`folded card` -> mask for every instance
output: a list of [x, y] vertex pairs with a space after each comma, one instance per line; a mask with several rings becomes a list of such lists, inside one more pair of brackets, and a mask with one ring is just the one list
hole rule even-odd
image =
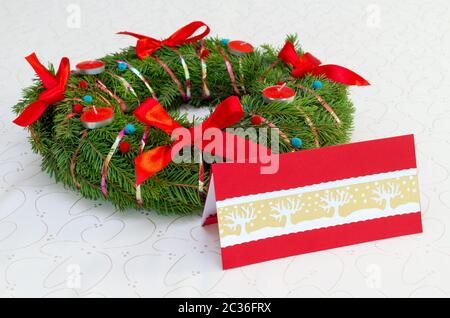
[[223, 268], [226, 269], [299, 254], [398, 236], [422, 232], [422, 228], [414, 142], [413, 135], [402, 136], [294, 152], [279, 155], [279, 168], [274, 174], [261, 174], [261, 164], [243, 163], [223, 163], [213, 164], [208, 196], [203, 214], [203, 225], [218, 222]]

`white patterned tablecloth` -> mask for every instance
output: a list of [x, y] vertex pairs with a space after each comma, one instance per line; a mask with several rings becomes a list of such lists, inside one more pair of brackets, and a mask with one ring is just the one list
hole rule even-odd
[[[448, 74], [450, 63], [449, 1], [428, 2], [411, 0], [398, 2], [384, 0], [366, 1], [222, 1], [91, 1], [85, 0], [0, 1], [0, 28], [2, 42], [0, 53], [0, 296], [66, 297], [205, 296], [313, 296], [338, 297], [450, 296], [450, 182], [449, 176], [450, 159], [450, 78]], [[213, 35], [249, 41], [256, 45], [264, 43], [282, 44], [286, 33], [298, 32], [303, 46], [327, 62], [345, 65], [363, 75], [372, 83], [372, 87], [352, 89], [352, 98], [357, 108], [353, 140], [357, 141], [415, 132], [416, 138], [424, 228], [424, 234], [386, 240], [293, 257], [226, 271], [221, 270], [217, 231], [215, 227], [201, 228], [199, 216], [179, 217], [161, 217], [152, 212], [117, 212], [111, 205], [87, 200], [57, 184], [40, 170], [40, 158], [31, 151], [26, 132], [10, 122], [14, 117], [10, 108], [20, 97], [21, 89], [30, 84], [33, 72], [22, 57], [35, 50], [43, 61], [58, 61], [63, 54], [75, 61], [95, 58], [132, 44], [131, 38], [114, 35], [117, 31], [130, 30], [163, 38], [191, 20], [202, 20], [211, 26]]]

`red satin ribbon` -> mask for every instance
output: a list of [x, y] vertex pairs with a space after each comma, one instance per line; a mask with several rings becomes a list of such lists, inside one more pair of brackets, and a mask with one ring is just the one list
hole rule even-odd
[[323, 75], [330, 80], [344, 84], [362, 86], [370, 85], [364, 78], [352, 71], [342, 66], [330, 64], [326, 65], [321, 65], [321, 61], [309, 53], [305, 53], [300, 56], [299, 57], [293, 44], [288, 41], [281, 50], [278, 55], [279, 59], [293, 66], [292, 75], [296, 77], [302, 77], [308, 73], [318, 76]]
[[65, 57], [62, 58], [56, 75], [51, 74], [39, 61], [35, 53], [33, 53], [26, 57], [26, 59], [33, 68], [38, 76], [41, 80], [46, 90], [41, 93], [38, 100], [29, 105], [13, 122], [18, 125], [25, 127], [30, 125], [39, 119], [48, 107], [49, 105], [54, 104], [64, 99], [65, 88], [70, 74], [70, 66], [69, 59]]
[[[190, 23], [183, 27], [178, 30], [165, 40], [158, 40], [154, 38], [126, 31], [117, 33], [120, 34], [129, 35], [134, 37], [138, 39], [136, 47], [136, 53], [139, 58], [143, 59], [147, 56], [151, 56], [152, 54], [163, 46], [173, 47], [172, 48], [185, 44], [191, 43], [201, 39], [210, 33], [210, 28], [204, 23], [199, 21], [195, 21]], [[192, 36], [200, 27], [205, 27], [205, 30], [200, 34], [196, 36]]]
[[[183, 128], [179, 123], [172, 119], [160, 103], [156, 99], [149, 98], [136, 109], [134, 113], [138, 120], [147, 125], [161, 129], [168, 134], [172, 134], [174, 130], [180, 128], [185, 129], [191, 138], [190, 140], [183, 139], [174, 141], [171, 145], [160, 146], [143, 153], [135, 158], [136, 170], [136, 185], [140, 184], [168, 165], [172, 159], [172, 150], [179, 150], [185, 146], [195, 146], [214, 155], [231, 160], [241, 162], [249, 158], [249, 148], [257, 149], [257, 155], [270, 155], [270, 149], [252, 142], [242, 137], [221, 131], [221, 136], [215, 135], [215, 138], [222, 138], [222, 142], [223, 148], [217, 147], [209, 149], [208, 145], [212, 142], [217, 141], [217, 139], [209, 140], [207, 129], [212, 128], [224, 129], [240, 121], [244, 115], [244, 111], [238, 97], [232, 96], [226, 99], [219, 104], [211, 115], [201, 124], [197, 126], [189, 128]], [[238, 147], [245, 146], [245, 150]]]

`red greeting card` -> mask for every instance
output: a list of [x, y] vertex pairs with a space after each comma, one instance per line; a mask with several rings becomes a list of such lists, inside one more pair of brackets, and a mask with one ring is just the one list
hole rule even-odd
[[263, 164], [241, 163], [220, 163], [212, 165], [212, 175], [203, 217], [203, 225], [218, 222], [223, 268], [226, 269], [294, 255], [398, 236], [422, 232], [419, 193], [413, 135], [402, 136], [295, 152], [279, 155], [279, 166], [274, 174], [261, 174]]

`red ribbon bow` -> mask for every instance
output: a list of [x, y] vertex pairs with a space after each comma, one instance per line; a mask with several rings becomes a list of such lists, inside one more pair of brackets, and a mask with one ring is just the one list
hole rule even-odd
[[278, 55], [278, 58], [287, 63], [293, 66], [292, 75], [295, 77], [303, 77], [305, 74], [310, 73], [317, 76], [323, 75], [330, 80], [348, 85], [352, 85], [363, 86], [370, 85], [364, 78], [352, 71], [342, 66], [330, 64], [326, 65], [321, 65], [321, 61], [309, 53], [305, 53], [300, 56], [299, 57], [293, 44], [288, 41], [281, 50]]
[[[172, 119], [163, 107], [157, 100], [150, 98], [140, 105], [134, 112], [137, 119], [147, 125], [156, 127], [162, 130], [168, 134], [172, 134], [177, 129], [184, 129], [183, 136], [189, 134], [190, 139], [186, 140], [187, 138], [175, 140], [171, 145], [160, 146], [143, 153], [135, 158], [136, 170], [136, 185], [140, 184], [167, 166], [172, 161], [172, 154], [176, 154], [182, 147], [192, 145], [211, 154], [232, 160], [241, 162], [246, 159], [250, 158], [248, 150], [252, 148], [257, 151], [257, 155], [270, 155], [270, 149], [252, 142], [242, 137], [219, 130], [220, 136], [216, 135], [210, 140], [211, 136], [206, 129], [211, 128], [224, 129], [240, 121], [244, 114], [239, 98], [235, 96], [230, 96], [219, 104], [211, 115], [201, 124], [197, 126], [189, 128], [182, 127], [179, 123]], [[212, 142], [223, 147], [211, 147]], [[219, 132], [214, 129], [214, 133]], [[221, 141], [216, 139], [221, 137]]]
[[[124, 32], [119, 32], [118, 34], [130, 35], [138, 39], [136, 47], [136, 53], [139, 58], [143, 59], [147, 56], [151, 55], [163, 46], [173, 47], [172, 48], [185, 44], [191, 43], [203, 38], [210, 33], [210, 29], [205, 23], [198, 21], [194, 21], [181, 28], [174, 33], [166, 39], [161, 41], [154, 38], [126, 31]], [[192, 36], [200, 27], [206, 27], [202, 34], [196, 36]]]
[[56, 75], [51, 74], [39, 61], [35, 53], [33, 53], [26, 57], [26, 59], [33, 68], [38, 76], [41, 80], [46, 90], [40, 94], [38, 100], [29, 105], [13, 122], [18, 125], [25, 127], [30, 125], [39, 119], [48, 107], [49, 105], [54, 104], [64, 99], [65, 88], [70, 74], [70, 66], [69, 59], [65, 57], [62, 58]]

